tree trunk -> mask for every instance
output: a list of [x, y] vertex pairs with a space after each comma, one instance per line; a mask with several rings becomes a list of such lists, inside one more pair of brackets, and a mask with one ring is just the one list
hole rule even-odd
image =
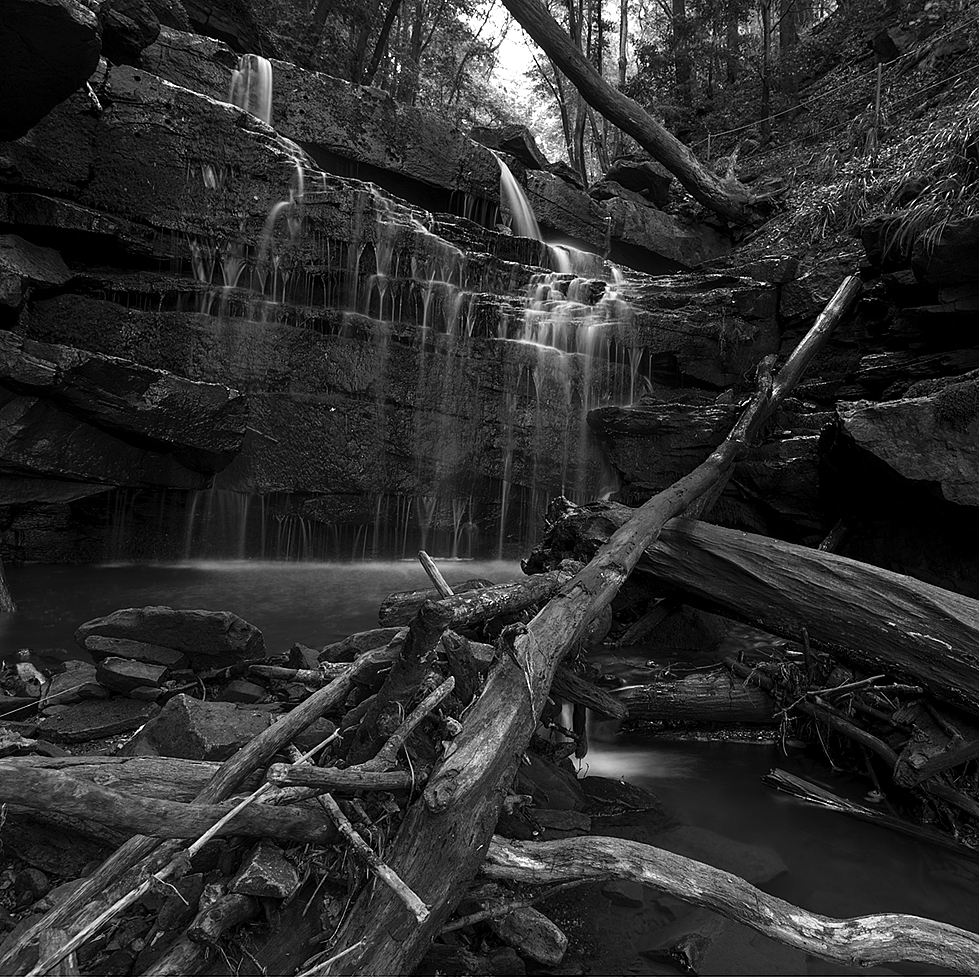
[[782, 93], [794, 103], [798, 102], [798, 79], [796, 63], [796, 51], [798, 43], [798, 21], [797, 0], [780, 0], [779, 38], [780, 83]]
[[[0, 761], [0, 803], [10, 803], [45, 812], [55, 812], [92, 820], [108, 827], [157, 837], [191, 839], [199, 837], [234, 808], [234, 804], [202, 805], [141, 797], [117, 792], [55, 772], [17, 766]], [[277, 807], [254, 803], [235, 816], [223, 828], [220, 835], [238, 834], [261, 837], [268, 836], [323, 845], [334, 841], [338, 836], [330, 823], [324, 823], [315, 810], [295, 807]]]
[[732, 874], [668, 851], [633, 841], [599, 837], [589, 837], [542, 843], [512, 841], [494, 836], [482, 874], [492, 879], [540, 883], [586, 878], [632, 880], [698, 906], [716, 911], [769, 937], [820, 958], [853, 967], [906, 960], [941, 966], [967, 976], [979, 973], [979, 936], [954, 926], [910, 915], [880, 914], [838, 920], [812, 913], [765, 893]]
[[772, 724], [775, 712], [774, 702], [765, 692], [735, 679], [726, 671], [713, 671], [705, 673], [696, 673], [670, 680], [661, 680], [628, 687], [615, 692], [616, 698], [627, 708], [629, 719], [658, 720], [674, 722]]
[[17, 607], [8, 587], [4, 570], [2, 559], [0, 559], [0, 614], [15, 612], [17, 611]]
[[[868, 671], [890, 673], [894, 679], [919, 684], [943, 701], [979, 716], [979, 676], [972, 651], [979, 647], [979, 601], [915, 579], [828, 552], [690, 520], [672, 521], [638, 563], [638, 572], [651, 576], [651, 588], [679, 590], [689, 601], [788, 638], [801, 640], [804, 628], [813, 643]], [[617, 504], [591, 504], [566, 516], [566, 528], [552, 528], [552, 534], [573, 536], [592, 547], [630, 524], [635, 511]]]
[[726, 80], [729, 87], [735, 85], [738, 81], [740, 58], [740, 32], [741, 10], [740, 0], [728, 0], [726, 12]]
[[371, 62], [363, 77], [363, 84], [371, 85], [376, 75], [386, 48], [392, 27], [402, 4], [403, 0], [391, 0], [377, 40]]
[[764, 136], [771, 135], [771, 36], [772, 32], [771, 17], [771, 6], [772, 0], [760, 0], [762, 44], [761, 93], [761, 103], [760, 107], [761, 121], [761, 130]]
[[609, 85], [537, 0], [504, 0], [504, 4], [528, 33], [577, 87], [586, 101], [636, 140], [655, 158], [670, 170], [698, 201], [717, 213], [737, 223], [748, 223], [751, 219], [747, 192], [740, 187], [728, 189], [715, 174], [703, 167], [691, 151], [633, 101]]
[[[793, 353], [772, 386], [770, 377], [760, 370], [759, 389], [729, 437], [701, 466], [637, 510], [633, 521], [615, 533], [592, 560], [526, 626], [514, 627], [500, 637], [501, 655], [476, 703], [466, 712], [463, 729], [431, 775], [422, 797], [410, 807], [391, 848], [388, 865], [432, 911], [421, 925], [385, 887], [362, 890], [337, 933], [333, 961], [313, 974], [339, 975], [392, 975], [410, 973], [463, 894], [463, 884], [475, 875], [519, 763], [538, 724], [557, 666], [573, 644], [582, 638], [593, 618], [608, 607], [644, 552], [659, 535], [665, 522], [685, 509], [725, 473], [798, 380], [860, 290], [859, 278], [849, 277], [839, 289], [820, 318]], [[442, 600], [451, 603], [464, 595]]]
[[674, 64], [674, 73], [678, 103], [685, 107], [689, 107], [692, 101], [691, 80], [691, 63], [689, 54], [687, 21], [685, 0], [672, 0], [672, 29]]

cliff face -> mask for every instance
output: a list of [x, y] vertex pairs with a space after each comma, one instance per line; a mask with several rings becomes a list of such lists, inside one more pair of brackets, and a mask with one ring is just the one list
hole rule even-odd
[[[3, 364], [3, 455], [5, 543], [9, 557], [31, 560], [97, 559], [109, 556], [109, 538], [128, 541], [120, 555], [179, 555], [215, 545], [222, 553], [279, 555], [302, 556], [388, 552], [437, 539], [457, 552], [499, 550], [532, 536], [545, 500], [558, 492], [592, 494], [603, 488], [601, 455], [583, 420], [587, 408], [634, 391], [644, 357], [672, 374], [731, 379], [776, 342], [768, 289], [754, 282], [719, 276], [709, 285], [744, 321], [735, 353], [725, 347], [731, 324], [715, 324], [692, 306], [688, 316], [656, 297], [635, 308], [606, 286], [610, 272], [599, 257], [496, 231], [501, 209], [496, 158], [433, 114], [405, 109], [378, 94], [278, 63], [273, 68], [272, 116], [282, 133], [225, 101], [236, 63], [220, 43], [165, 29], [141, 59], [182, 84], [130, 65], [100, 66], [89, 93], [77, 92], [20, 139], [0, 145], [3, 301], [0, 315], [13, 349], [40, 343], [50, 360], [86, 361], [113, 393], [124, 375], [151, 374], [170, 389], [168, 428], [217, 429], [200, 395], [237, 404], [238, 444], [212, 452], [208, 468], [176, 434], [163, 438], [149, 421], [144, 389], [129, 407], [137, 428], [72, 406], [62, 384], [25, 384], [14, 364]], [[608, 224], [602, 207], [549, 172], [528, 176], [515, 167], [543, 202], [546, 232], [607, 249]], [[435, 214], [355, 178], [324, 172], [317, 159], [349, 174], [380, 175], [417, 200], [443, 208]], [[723, 243], [706, 228], [695, 255], [693, 225], [677, 238], [687, 260], [715, 254]], [[677, 269], [679, 259], [645, 250], [649, 264]], [[201, 526], [220, 509], [224, 529]], [[483, 224], [447, 212], [449, 207], [484, 219]]]

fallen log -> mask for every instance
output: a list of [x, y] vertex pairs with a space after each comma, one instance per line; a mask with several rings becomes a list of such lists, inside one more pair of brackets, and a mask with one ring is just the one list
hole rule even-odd
[[[521, 581], [463, 591], [457, 591], [451, 596], [441, 599], [436, 588], [410, 594], [417, 596], [408, 603], [400, 601], [394, 606], [383, 605], [379, 619], [383, 626], [407, 625], [427, 601], [434, 601], [449, 612], [451, 628], [460, 628], [500, 616], [522, 611], [530, 606], [549, 600], [563, 584], [571, 580], [573, 574], [568, 571], [557, 570], [543, 575], [535, 575]], [[391, 602], [394, 596], [390, 596], [385, 603]]]
[[410, 789], [418, 782], [408, 771], [399, 770], [389, 771], [365, 771], [359, 766], [352, 769], [322, 768], [281, 764], [272, 765], [266, 776], [269, 781], [278, 786], [298, 786], [318, 789], [323, 792], [354, 793], [366, 791], [396, 791]]
[[[861, 728], [830, 705], [823, 702], [812, 703], [800, 698], [795, 704], [795, 708], [826, 723], [830, 727], [881, 757], [892, 770], [896, 768], [899, 757], [896, 751], [880, 739]], [[955, 789], [936, 778], [929, 778], [920, 783], [920, 788], [979, 819], [979, 803], [968, 795]], [[738, 676], [767, 690], [771, 690], [775, 687], [771, 678], [729, 658], [725, 658], [726, 665]]]
[[677, 722], [771, 724], [775, 715], [775, 704], [771, 697], [762, 690], [733, 679], [727, 671], [713, 670], [621, 688], [615, 691], [615, 696], [627, 710], [629, 719], [677, 721]]
[[[338, 929], [332, 960], [312, 970], [312, 974], [383, 975], [411, 973], [463, 894], [462, 883], [474, 876], [496, 823], [505, 792], [512, 784], [517, 765], [536, 728], [558, 664], [574, 643], [580, 640], [594, 617], [608, 607], [648, 546], [656, 539], [666, 521], [683, 511], [727, 471], [785, 397], [861, 291], [860, 279], [853, 275], [847, 279], [773, 381], [770, 375], [773, 358], [765, 360], [759, 371], [758, 390], [729, 436], [701, 466], [642, 506], [628, 526], [619, 530], [589, 563], [568, 582], [526, 626], [513, 627], [499, 636], [500, 656], [476, 702], [466, 712], [464, 727], [434, 770], [421, 799], [410, 806], [391, 847], [388, 864], [431, 910], [425, 922], [419, 924], [384, 887], [361, 892]], [[464, 600], [465, 595], [443, 599], [443, 605]]]
[[[132, 894], [145, 877], [165, 867], [182, 847], [181, 841], [169, 840], [161, 846], [159, 838], [139, 835], [126, 842], [73, 892], [4, 947], [0, 960], [0, 975], [24, 974], [38, 957], [33, 944], [52, 927], [79, 934], [100, 917], [104, 910]], [[225, 800], [253, 770], [264, 768], [275, 754], [318, 718], [343, 701], [358, 678], [373, 671], [397, 655], [397, 648], [383, 647], [364, 654], [348, 667], [348, 671], [329, 685], [317, 691], [295, 709], [260, 734], [223, 764], [195, 798], [195, 803], [208, 805]], [[47, 968], [53, 967], [49, 956]]]
[[[682, 592], [688, 602], [800, 642], [805, 632], [812, 643], [871, 673], [882, 672], [921, 686], [940, 699], [979, 715], [979, 657], [972, 651], [979, 646], [979, 601], [930, 584], [828, 552], [696, 521], [673, 519], [637, 564], [637, 570], [656, 591], [666, 586]], [[569, 551], [577, 554], [592, 552], [628, 523], [635, 511], [615, 503], [595, 503], [569, 509], [549, 534], [549, 560]]]
[[800, 799], [838, 812], [906, 835], [952, 851], [958, 855], [979, 861], [979, 853], [960, 844], [947, 834], [913, 823], [887, 812], [879, 811], [844, 798], [816, 783], [780, 769], [774, 769], [761, 780], [774, 788]]
[[[77, 780], [96, 783], [103, 788], [124, 794], [189, 803], [221, 767], [220, 763], [177, 758], [142, 756], [104, 756], [90, 755], [53, 758], [45, 756], [4, 757], [1, 764], [17, 769], [61, 773]], [[251, 775], [239, 785], [245, 791], [251, 791], [259, 785], [257, 776]]]
[[591, 709], [607, 717], [619, 720], [624, 720], [628, 712], [618, 697], [611, 694], [584, 679], [562, 665], [556, 671], [551, 688], [552, 692], [574, 704]]
[[[200, 836], [233, 808], [233, 804], [213, 805], [197, 805], [125, 794], [55, 772], [13, 765], [0, 760], [0, 803], [12, 803], [42, 812], [55, 812], [89, 819], [114, 829], [164, 838], [192, 839]], [[221, 835], [269, 836], [323, 845], [334, 841], [338, 837], [309, 809], [255, 805], [237, 815], [222, 828]]]
[[550, 842], [522, 842], [493, 837], [481, 873], [489, 879], [540, 883], [582, 879], [625, 879], [656, 888], [692, 904], [716, 911], [773, 939], [824, 959], [850, 966], [866, 966], [905, 960], [950, 968], [966, 975], [976, 975], [979, 968], [979, 935], [941, 922], [904, 914], [877, 914], [838, 920], [810, 912], [764, 892], [732, 874], [691, 859], [648, 845], [614, 838], [586, 837]]

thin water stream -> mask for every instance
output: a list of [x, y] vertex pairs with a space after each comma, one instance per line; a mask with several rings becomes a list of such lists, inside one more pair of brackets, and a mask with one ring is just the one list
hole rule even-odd
[[[886, 911], [913, 913], [979, 931], [979, 862], [781, 795], [763, 784], [759, 778], [775, 765], [830, 784], [836, 793], [864, 801], [869, 785], [835, 772], [809, 754], [768, 743], [673, 740], [659, 736], [620, 733], [613, 725], [596, 723], [580, 773], [626, 779], [658, 794], [683, 825], [706, 829], [736, 843], [771, 848], [788, 868], [763, 889], [813, 911], [839, 917]], [[168, 564], [85, 566], [22, 566], [8, 568], [9, 583], [21, 607], [17, 614], [0, 619], [0, 654], [5, 657], [26, 646], [39, 651], [34, 661], [43, 668], [80, 655], [71, 634], [82, 621], [118, 608], [151, 604], [230, 609], [262, 628], [269, 651], [284, 650], [297, 641], [316, 647], [375, 625], [378, 602], [391, 591], [427, 587], [427, 578], [415, 562], [308, 564], [217, 561]], [[640, 682], [649, 659], [677, 664], [677, 655], [647, 648], [600, 653], [602, 666], [630, 682]], [[477, 576], [503, 582], [521, 576], [515, 563], [440, 560], [449, 582]], [[640, 949], [652, 926], [644, 909], [610, 909], [622, 932], [622, 949]], [[759, 938], [741, 974], [788, 974], [775, 944]], [[619, 964], [594, 965], [593, 973], [677, 974], [630, 950]], [[812, 960], [809, 975], [838, 974], [842, 971]], [[925, 974], [919, 966], [896, 967], [905, 974]]]

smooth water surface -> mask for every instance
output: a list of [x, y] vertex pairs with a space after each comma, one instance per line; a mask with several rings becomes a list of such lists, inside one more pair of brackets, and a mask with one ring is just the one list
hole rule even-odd
[[[72, 638], [79, 624], [121, 608], [161, 605], [177, 608], [233, 611], [262, 630], [269, 653], [282, 652], [298, 641], [315, 649], [356, 632], [378, 627], [377, 611], [382, 600], [391, 592], [432, 587], [417, 560], [395, 562], [326, 564], [242, 561], [187, 562], [172, 564], [81, 566], [26, 565], [6, 568], [6, 577], [20, 610], [11, 617], [0, 616], [0, 660], [25, 647], [39, 651], [34, 661], [40, 666], [83, 656]], [[455, 561], [438, 558], [439, 566], [450, 584], [477, 576], [503, 583], [523, 576], [517, 563], [510, 561]]]

